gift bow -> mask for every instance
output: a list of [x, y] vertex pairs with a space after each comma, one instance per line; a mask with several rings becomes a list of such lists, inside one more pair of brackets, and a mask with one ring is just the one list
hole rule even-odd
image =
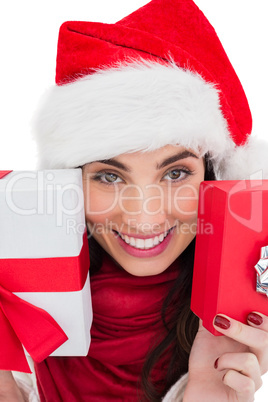
[[[27, 302], [12, 293], [12, 291], [21, 292], [67, 292], [78, 291], [82, 289], [87, 279], [89, 267], [89, 258], [88, 251], [87, 232], [85, 231], [83, 238], [83, 243], [79, 258], [77, 256], [69, 257], [22, 259], [0, 259], [0, 299], [0, 335], [1, 339], [0, 350], [0, 369], [5, 370], [11, 370], [27, 372], [31, 372], [24, 353], [22, 345], [23, 345], [34, 361], [38, 362], [43, 360], [68, 339], [65, 333], [57, 323], [46, 311]], [[23, 278], [23, 281], [19, 281], [18, 278]]]
[[12, 370], [31, 373], [23, 348], [23, 345], [34, 361], [39, 362], [46, 358], [56, 349], [68, 339], [65, 333], [57, 323], [46, 311], [31, 304], [23, 300], [11, 292], [0, 285], [0, 314], [1, 342], [0, 347], [1, 363], [1, 369], [8, 370]]
[[265, 294], [268, 298], [268, 246], [266, 246], [261, 248], [261, 257], [257, 264], [256, 263], [255, 268], [257, 272], [257, 278], [256, 291], [260, 293]]

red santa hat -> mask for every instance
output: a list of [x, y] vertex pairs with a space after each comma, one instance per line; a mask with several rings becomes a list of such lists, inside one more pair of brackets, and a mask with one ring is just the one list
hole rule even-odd
[[66, 22], [60, 28], [57, 57], [56, 84], [46, 95], [36, 120], [35, 131], [41, 168], [69, 168], [79, 166], [89, 162], [111, 158], [123, 153], [154, 150], [169, 144], [185, 146], [203, 155], [209, 152], [219, 179], [251, 178], [257, 171], [268, 178], [268, 165], [265, 160], [267, 147], [251, 135], [252, 121], [247, 99], [240, 82], [213, 28], [204, 15], [192, 0], [154, 0], [115, 24], [107, 24], [92, 22]]

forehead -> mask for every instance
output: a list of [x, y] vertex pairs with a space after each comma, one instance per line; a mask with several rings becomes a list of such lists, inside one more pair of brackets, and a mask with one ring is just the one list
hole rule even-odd
[[113, 158], [111, 158], [126, 164], [143, 162], [152, 163], [159, 163], [168, 158], [174, 155], [191, 153], [195, 155], [199, 158], [200, 155], [193, 151], [182, 146], [178, 145], [167, 145], [156, 150], [150, 151], [142, 151], [130, 153], [124, 153]]

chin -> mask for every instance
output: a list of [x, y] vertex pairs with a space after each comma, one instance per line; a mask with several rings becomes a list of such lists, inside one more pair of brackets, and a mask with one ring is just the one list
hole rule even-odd
[[151, 276], [158, 275], [164, 272], [176, 259], [176, 256], [174, 259], [161, 262], [158, 257], [157, 259], [153, 259], [147, 260], [139, 258], [132, 257], [123, 259], [119, 258], [115, 258], [111, 255], [112, 257], [117, 263], [120, 267], [133, 276], [137, 276], [141, 277], [146, 276]]

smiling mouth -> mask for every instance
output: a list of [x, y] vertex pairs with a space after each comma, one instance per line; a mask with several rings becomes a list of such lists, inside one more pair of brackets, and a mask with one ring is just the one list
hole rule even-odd
[[154, 237], [144, 239], [135, 237], [136, 238], [126, 235], [125, 235], [114, 230], [114, 233], [122, 239], [126, 244], [131, 246], [134, 248], [142, 250], [148, 250], [153, 248], [161, 244], [171, 231], [171, 230], [175, 228], [171, 228], [166, 232]]

